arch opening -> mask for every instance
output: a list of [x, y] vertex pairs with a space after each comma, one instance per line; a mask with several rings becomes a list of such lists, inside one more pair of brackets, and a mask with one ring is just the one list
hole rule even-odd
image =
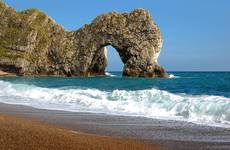
[[95, 52], [92, 58], [91, 64], [88, 70], [88, 71], [90, 74], [91, 75], [109, 75], [109, 76], [114, 73], [117, 75], [123, 74], [124, 62], [122, 61], [122, 57], [120, 51], [111, 44], [104, 44], [98, 48]]
[[121, 73], [123, 71], [124, 63], [123, 63], [119, 54], [115, 48], [111, 45], [106, 46], [104, 47], [105, 49], [105, 55], [107, 60], [107, 64], [105, 70], [105, 71], [110, 73], [117, 72]]

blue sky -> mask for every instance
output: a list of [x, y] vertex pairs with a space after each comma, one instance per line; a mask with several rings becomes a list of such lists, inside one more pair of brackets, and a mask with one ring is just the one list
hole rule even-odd
[[[45, 12], [68, 30], [74, 30], [79, 28], [85, 24], [90, 23], [97, 15], [108, 12], [114, 11], [123, 12], [130, 11], [136, 8], [144, 8], [149, 10], [154, 19], [160, 28], [163, 35], [164, 42], [161, 54], [158, 61], [166, 70], [173, 71], [230, 71], [230, 0], [81, 0], [48, 0], [5, 0], [7, 4], [18, 10], [22, 10], [33, 7], [34, 8], [38, 8]], [[122, 70], [123, 65], [115, 49], [109, 48], [109, 65], [107, 70]]]

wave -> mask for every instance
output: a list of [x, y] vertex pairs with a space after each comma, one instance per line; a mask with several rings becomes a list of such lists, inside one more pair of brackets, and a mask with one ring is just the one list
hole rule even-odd
[[76, 89], [46, 88], [23, 84], [15, 84], [8, 82], [0, 81], [0, 102], [12, 104], [18, 104], [30, 106], [37, 108], [48, 109], [62, 110], [78, 112], [92, 112], [112, 114], [140, 116], [163, 119], [181, 120], [208, 125], [217, 124], [230, 126], [230, 98], [220, 96], [200, 95], [198, 96], [182, 94], [174, 94], [166, 91], [153, 88], [151, 89], [130, 91], [126, 90], [120, 90], [106, 91], [95, 89]]
[[169, 78], [179, 78], [179, 76], [176, 76], [172, 74], [169, 74]]
[[108, 72], [105, 72], [105, 75], [108, 76], [112, 77], [116, 77], [116, 75], [114, 75]]

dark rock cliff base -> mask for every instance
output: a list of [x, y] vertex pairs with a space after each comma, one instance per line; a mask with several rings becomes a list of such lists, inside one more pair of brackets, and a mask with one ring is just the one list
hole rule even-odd
[[162, 67], [158, 65], [157, 61], [162, 45], [162, 37], [159, 29], [152, 19], [149, 13], [142, 9], [137, 9], [130, 13], [122, 13], [122, 14], [114, 12], [98, 16], [89, 24], [76, 31], [65, 31], [62, 26], [58, 25], [55, 21], [45, 14], [36, 9], [29, 9], [24, 11], [18, 12], [5, 4], [0, 2], [0, 70], [6, 72], [24, 76], [39, 76], [44, 75], [67, 76], [81, 76], [104, 75], [107, 64], [106, 50], [105, 46], [112, 45], [118, 52], [124, 65], [123, 75], [127, 76], [148, 77], [166, 77], [168, 76]]

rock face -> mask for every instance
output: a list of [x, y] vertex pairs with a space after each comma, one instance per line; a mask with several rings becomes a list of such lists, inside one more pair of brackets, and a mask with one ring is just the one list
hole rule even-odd
[[76, 31], [65, 31], [62, 26], [58, 25], [55, 21], [45, 14], [36, 9], [29, 9], [21, 12], [17, 12], [13, 9], [2, 3], [0, 3], [0, 70], [7, 72], [25, 76], [36, 75], [78, 76], [104, 75], [107, 64], [106, 50], [105, 46], [112, 45], [118, 52], [124, 65], [123, 75], [127, 76], [148, 77], [166, 77], [168, 76], [164, 69], [158, 65], [157, 61], [162, 45], [162, 37], [159, 29], [152, 19], [149, 13], [142, 9], [137, 9], [130, 13], [122, 13], [122, 14], [114, 12], [98, 16], [89, 24]]

